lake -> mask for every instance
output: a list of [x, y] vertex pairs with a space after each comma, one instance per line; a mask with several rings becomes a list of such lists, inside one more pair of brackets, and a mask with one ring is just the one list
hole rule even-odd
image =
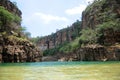
[[0, 66], [0, 80], [120, 80], [120, 63], [119, 61], [115, 61], [113, 62], [44, 62], [28, 63], [1, 63]]

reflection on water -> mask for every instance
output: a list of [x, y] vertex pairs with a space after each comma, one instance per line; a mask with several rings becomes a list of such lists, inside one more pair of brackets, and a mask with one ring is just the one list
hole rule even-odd
[[0, 64], [0, 80], [120, 80], [120, 62], [43, 62], [39, 63], [8, 63]]

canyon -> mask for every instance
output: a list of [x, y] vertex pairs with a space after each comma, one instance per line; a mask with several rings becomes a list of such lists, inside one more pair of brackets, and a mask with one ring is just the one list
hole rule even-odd
[[15, 3], [11, 2], [8, 0], [0, 0], [0, 63], [9, 62], [29, 62], [50, 61], [120, 61], [120, 22], [120, 1], [118, 0], [94, 0], [94, 2], [88, 5], [88, 7], [83, 11], [82, 16], [82, 20], [77, 20], [72, 24], [63, 29], [59, 30], [56, 31], [56, 33], [52, 33], [51, 35], [40, 37], [36, 43], [34, 44], [26, 37], [22, 30], [24, 29], [21, 26], [21, 22], [22, 16], [21, 18], [22, 13], [16, 5]]
[[[55, 33], [51, 35], [46, 36], [40, 39], [37, 44], [41, 49], [43, 51], [43, 55], [45, 54], [46, 57], [42, 60], [49, 61], [103, 61], [120, 60], [120, 23], [119, 25], [120, 19], [120, 1], [118, 0], [95, 0], [93, 3], [89, 4], [87, 8], [83, 11], [82, 15], [82, 19], [81, 21], [77, 20], [77, 21], [67, 28], [60, 30]], [[78, 46], [72, 50], [70, 50], [72, 46], [71, 47], [71, 43], [75, 43], [77, 38], [79, 39], [77, 44]], [[80, 39], [83, 37], [85, 37], [85, 39]], [[67, 52], [64, 51], [67, 49]], [[83, 35], [87, 34], [86, 35], [86, 36]], [[63, 45], [62, 47], [60, 46]], [[62, 52], [61, 50], [62, 48]], [[83, 30], [85, 31], [82, 31]], [[82, 33], [83, 32], [85, 33]], [[83, 45], [85, 46], [82, 46]], [[67, 47], [64, 47], [65, 46]]]

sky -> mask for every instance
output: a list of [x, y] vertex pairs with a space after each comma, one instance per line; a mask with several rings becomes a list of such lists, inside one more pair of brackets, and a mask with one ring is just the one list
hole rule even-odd
[[27, 31], [31, 33], [31, 37], [44, 36], [48, 35], [52, 33], [55, 33], [57, 29], [58, 30], [59, 30], [71, 25], [73, 23], [77, 20], [81, 20], [82, 11], [84, 11], [84, 10], [88, 4], [88, 2], [92, 2], [94, 0], [11, 0], [9, 1], [16, 2], [18, 7], [22, 12], [22, 26], [25, 27], [26, 27]]

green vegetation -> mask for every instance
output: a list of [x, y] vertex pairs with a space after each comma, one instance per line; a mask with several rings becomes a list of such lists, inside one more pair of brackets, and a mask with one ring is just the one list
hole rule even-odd
[[79, 36], [79, 32], [81, 31], [81, 21], [77, 20], [76, 19], [76, 23], [75, 21], [72, 25], [74, 28], [74, 33], [73, 31], [72, 35], [74, 39]]
[[[71, 52], [76, 49], [78, 49], [80, 45], [79, 44], [79, 38], [80, 34], [79, 33], [81, 30], [81, 21], [77, 20], [76, 19], [76, 23], [75, 21], [71, 26], [68, 26], [68, 27], [61, 30], [57, 31], [57, 33], [54, 33], [50, 34], [52, 35], [47, 36], [48, 39], [52, 41], [53, 41], [54, 45], [57, 37], [57, 34], [58, 33], [59, 33], [61, 34], [59, 35], [61, 38], [60, 37], [61, 43], [54, 48], [50, 49], [44, 51], [43, 54], [45, 56], [49, 55], [53, 55], [59, 52], [62, 53], [66, 53]], [[65, 38], [66, 36], [66, 41], [63, 42], [62, 39], [63, 34], [66, 33]], [[37, 41], [43, 38], [45, 37], [42, 37], [42, 38], [34, 38], [33, 41], [35, 42], [39, 42]], [[69, 39], [70, 35], [73, 41], [71, 42], [70, 43]]]
[[[0, 34], [1, 36], [7, 38], [12, 41], [26, 41], [28, 37], [28, 39], [29, 39], [31, 35], [30, 33], [26, 31], [26, 27], [22, 27], [17, 25], [19, 25], [21, 22], [21, 18], [15, 14], [12, 13], [5, 9], [4, 7], [0, 6], [0, 32], [1, 30]], [[16, 26], [18, 26], [18, 27], [16, 27]]]
[[22, 38], [14, 36], [15, 35], [12, 35], [8, 36], [8, 39], [11, 41], [19, 42], [28, 41], [26, 38]]
[[11, 25], [12, 22], [19, 23], [21, 22], [21, 18], [16, 15], [13, 14], [6, 10], [4, 7], [0, 6], [0, 24], [1, 26], [6, 25], [8, 26]]
[[81, 43], [85, 43], [84, 44], [86, 43], [89, 44], [87, 43], [92, 44], [96, 43], [99, 36], [98, 37], [98, 32], [97, 31], [93, 29], [87, 28], [88, 29], [84, 29], [80, 32], [80, 34], [81, 32], [80, 41], [84, 41]]
[[53, 55], [57, 53], [58, 49], [59, 48], [52, 48], [54, 49], [49, 49], [44, 51], [43, 54], [43, 56]]
[[43, 53], [44, 56], [53, 55], [59, 52], [60, 48], [61, 48], [67, 44], [69, 42], [64, 42], [64, 43], [59, 45], [54, 48], [45, 50]]
[[1, 24], [5, 24], [9, 22], [10, 20], [10, 22], [15, 20], [14, 19], [14, 18], [12, 14], [6, 10], [5, 9], [5, 8], [0, 6], [0, 14]]
[[1, 30], [0, 34], [4, 37], [6, 37], [10, 35], [11, 34], [15, 37], [19, 35], [17, 34], [21, 32], [16, 29], [16, 24], [13, 23], [15, 23], [20, 24], [21, 20], [21, 18], [14, 14], [13, 14], [4, 8], [5, 7], [0, 6], [0, 32]]
[[53, 55], [59, 52], [62, 53], [69, 53], [74, 51], [78, 49], [82, 46], [88, 44], [94, 44], [99, 43], [98, 38], [99, 40], [102, 34], [103, 36], [104, 32], [101, 31], [104, 30], [111, 28], [115, 30], [120, 30], [119, 24], [120, 25], [116, 20], [116, 22], [108, 21], [110, 22], [105, 22], [102, 24], [96, 26], [99, 26], [94, 29], [89, 28], [85, 29], [84, 29], [81, 31], [80, 32], [79, 37], [75, 37], [75, 39], [71, 42], [66, 42], [61, 45], [58, 45], [57, 47], [50, 49], [46, 50], [43, 52], [44, 56], [49, 55]]
[[39, 40], [41, 40], [42, 37], [36, 36], [38, 37], [32, 37], [31, 40], [34, 44], [38, 44]]
[[[120, 31], [120, 23], [119, 14], [116, 13], [115, 10], [116, 9], [115, 6], [110, 7], [106, 7], [109, 6], [109, 5], [106, 0], [94, 0], [94, 2], [87, 7], [84, 12], [84, 14], [91, 18], [90, 20], [94, 19], [95, 17], [96, 22], [98, 23], [94, 25], [94, 29], [92, 26], [92, 29], [88, 27], [91, 27], [88, 25], [86, 29], [81, 29], [81, 21], [78, 21], [78, 20], [69, 27], [64, 29], [60, 30], [62, 34], [62, 31], [66, 31], [67, 33], [66, 37], [67, 36], [69, 35], [67, 34], [71, 34], [71, 36], [73, 39], [72, 41], [66, 40], [68, 41], [56, 46], [55, 48], [46, 50], [44, 52], [45, 55], [53, 55], [60, 52], [61, 53], [68, 53], [73, 52], [78, 49], [82, 46], [85, 46], [87, 44], [99, 44], [106, 45], [101, 43], [105, 42], [104, 41], [104, 38], [105, 34], [104, 36], [105, 31], [109, 30], [116, 31]], [[86, 24], [89, 23], [90, 25], [90, 21], [86, 22]], [[69, 31], [71, 28], [71, 33], [69, 33]]]
[[28, 33], [26, 27], [20, 27], [15, 31], [18, 33], [23, 34], [22, 37], [25, 38], [25, 37], [29, 39], [31, 38], [31, 33], [29, 31]]
[[115, 31], [120, 30], [120, 19], [118, 17], [118, 19], [114, 17], [111, 19], [110, 17], [108, 18], [107, 19], [107, 20], [101, 24], [97, 25], [97, 30], [100, 31], [106, 30], [109, 29], [113, 29]]
[[104, 4], [106, 0], [94, 0], [92, 4], [89, 4], [87, 8], [86, 7], [85, 12], [90, 12], [90, 10], [91, 10], [96, 7], [97, 7], [101, 8], [101, 4], [102, 6]]
[[22, 33], [26, 32], [26, 27], [19, 27], [17, 30], [17, 32], [22, 32]]
[[60, 47], [59, 52], [67, 53], [72, 52], [75, 50], [77, 50], [80, 46], [79, 41], [79, 37], [78, 37], [73, 41], [68, 43], [63, 45], [63, 46]]

